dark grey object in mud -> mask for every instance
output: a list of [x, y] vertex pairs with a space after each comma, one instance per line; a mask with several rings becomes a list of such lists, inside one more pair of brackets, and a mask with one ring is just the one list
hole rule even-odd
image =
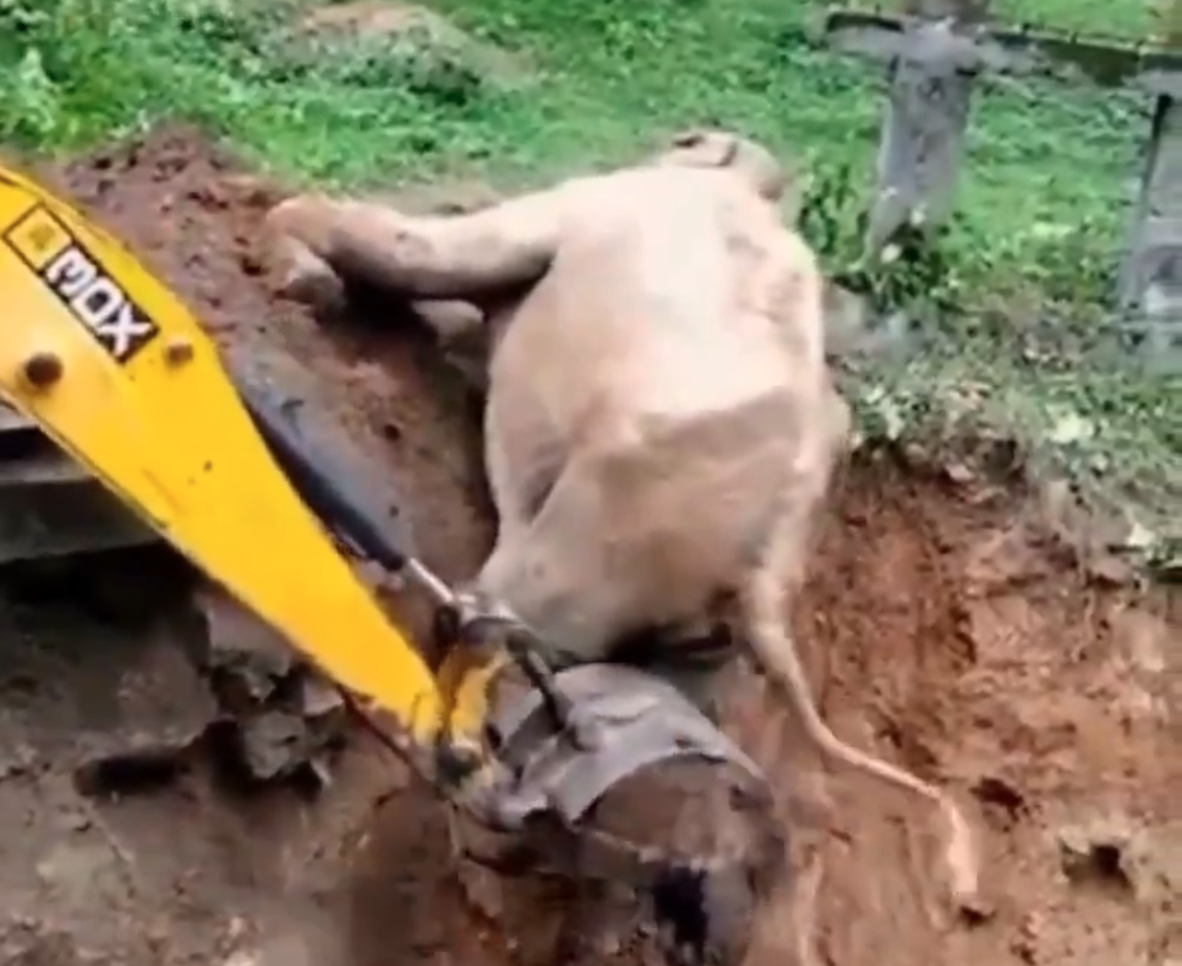
[[102, 484], [40, 431], [34, 422], [0, 400], [0, 565], [130, 547], [158, 541], [157, 534], [140, 522]]
[[514, 784], [497, 795], [497, 815], [507, 828], [519, 828], [529, 816], [551, 810], [570, 825], [580, 821], [609, 788], [644, 768], [673, 758], [695, 755], [715, 761], [737, 763], [761, 783], [766, 780], [757, 765], [671, 684], [641, 670], [616, 664], [592, 664], [571, 668], [556, 675], [559, 687], [578, 710], [580, 725], [590, 730], [592, 740], [581, 748], [565, 733], [555, 731], [538, 690], [529, 690], [520, 700], [500, 710], [491, 723], [500, 745], [500, 758], [513, 774]]
[[[778, 875], [784, 852], [780, 829], [774, 818], [768, 781], [756, 764], [669, 681], [640, 669], [617, 663], [574, 666], [556, 674], [556, 684], [575, 711], [581, 742], [557, 726], [540, 693], [533, 689], [498, 709], [491, 723], [509, 779], [495, 792], [491, 810], [508, 831], [522, 831], [528, 840], [536, 821], [551, 832], [559, 825], [559, 841], [542, 834], [548, 842], [536, 856], [551, 871], [640, 890], [643, 909], [648, 907], [667, 961], [686, 966], [733, 966], [743, 961], [750, 943], [756, 910], [767, 889], [769, 875]], [[646, 769], [676, 760], [697, 757], [740, 776], [745, 795], [728, 783], [731, 808], [742, 797], [739, 813], [756, 807], [760, 815], [745, 843], [701, 853], [634, 842], [599, 827], [594, 807], [620, 783]]]

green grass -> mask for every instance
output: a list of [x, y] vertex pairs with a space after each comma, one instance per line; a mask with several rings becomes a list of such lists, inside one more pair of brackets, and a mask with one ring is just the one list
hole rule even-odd
[[[807, 229], [835, 271], [848, 265], [857, 247], [856, 217], [870, 183], [885, 86], [881, 67], [831, 54], [809, 38], [819, 3], [787, 0], [435, 0], [431, 5], [475, 39], [508, 52], [521, 68], [497, 76], [476, 68], [480, 56], [376, 38], [315, 45], [291, 38], [292, 10], [264, 0], [0, 0], [0, 141], [44, 152], [69, 152], [168, 117], [199, 121], [220, 133], [271, 171], [290, 179], [339, 185], [393, 185], [474, 175], [508, 188], [637, 157], [674, 129], [699, 123], [734, 127], [804, 161], [814, 184]], [[1147, 105], [1134, 93], [1052, 83], [986, 79], [980, 83], [955, 224], [933, 263], [887, 280], [892, 302], [923, 321], [917, 345], [860, 362], [849, 386], [871, 431], [908, 434], [948, 428], [950, 417], [1014, 433], [1040, 471], [1068, 474], [1087, 494], [1134, 513], [1143, 526], [1164, 533], [1182, 502], [1182, 420], [1178, 378], [1134, 364], [1106, 320]], [[1148, 5], [1137, 0], [1018, 0], [993, 6], [1006, 19], [1141, 40], [1152, 24]]]

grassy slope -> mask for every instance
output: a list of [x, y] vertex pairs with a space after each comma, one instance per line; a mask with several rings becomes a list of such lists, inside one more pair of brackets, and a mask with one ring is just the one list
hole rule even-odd
[[[448, 59], [412, 62], [378, 40], [317, 53], [293, 47], [277, 27], [275, 4], [224, 0], [0, 0], [0, 142], [20, 141], [40, 150], [67, 151], [171, 114], [207, 122], [284, 176], [345, 184], [426, 180], [451, 170], [510, 186], [635, 156], [666, 131], [701, 122], [733, 126], [806, 159], [824, 189], [809, 225], [834, 267], [853, 252], [856, 197], [836, 200], [831, 190], [844, 166], [856, 175], [855, 192], [868, 184], [882, 103], [882, 71], [856, 60], [836, 57], [808, 42], [806, 30], [818, 4], [780, 0], [604, 0], [567, 4], [544, 0], [437, 0], [432, 4], [474, 35], [513, 51], [527, 67], [524, 79], [484, 84]], [[925, 320], [922, 350], [875, 357], [853, 384], [873, 431], [908, 430], [954, 411], [1017, 431], [1038, 463], [1065, 468], [1089, 490], [1121, 500], [1131, 492], [1143, 523], [1160, 530], [1180, 497], [1176, 465], [1182, 457], [1182, 406], [1166, 406], [1178, 380], [1135, 370], [1111, 344], [1101, 316], [1120, 247], [1138, 137], [1146, 127], [1146, 106], [1137, 96], [1034, 82], [983, 82], [976, 105], [959, 222], [947, 246], [947, 272], [913, 290], [905, 307]], [[993, 5], [1011, 19], [1141, 38], [1150, 29], [1148, 6], [1135, 0], [1014, 0]]]

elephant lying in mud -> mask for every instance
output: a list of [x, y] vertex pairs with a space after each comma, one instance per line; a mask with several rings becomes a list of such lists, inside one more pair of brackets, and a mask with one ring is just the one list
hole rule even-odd
[[791, 186], [781, 167], [764, 148], [724, 132], [693, 132], [642, 165], [566, 181], [471, 214], [417, 217], [374, 203], [308, 194], [290, 198], [268, 214], [268, 234], [285, 263], [288, 294], [313, 301], [355, 280], [417, 300], [462, 299], [480, 307], [492, 337], [486, 413], [486, 468], [500, 522], [495, 547], [468, 591], [522, 621], [552, 645], [556, 665], [619, 659], [619, 642], [656, 627], [666, 652], [690, 651], [712, 619], [731, 614], [756, 659], [801, 719], [811, 740], [831, 758], [927, 797], [941, 808], [952, 829], [947, 856], [958, 901], [969, 901], [976, 890], [977, 867], [968, 826], [953, 802], [936, 787], [838, 740], [817, 714], [784, 614], [802, 584], [813, 525], [847, 445], [851, 418], [824, 357], [823, 276], [808, 244], [784, 223], [781, 205]]

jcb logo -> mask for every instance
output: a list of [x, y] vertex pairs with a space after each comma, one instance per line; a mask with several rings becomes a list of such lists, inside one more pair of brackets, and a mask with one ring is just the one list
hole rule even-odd
[[113, 357], [119, 362], [126, 362], [142, 346], [156, 334], [156, 326], [129, 298], [117, 284], [83, 251], [75, 244], [66, 249], [45, 267], [42, 274], [45, 281]]
[[107, 352], [119, 363], [125, 363], [158, 334], [158, 327], [53, 215], [38, 207], [7, 234], [6, 240]]

